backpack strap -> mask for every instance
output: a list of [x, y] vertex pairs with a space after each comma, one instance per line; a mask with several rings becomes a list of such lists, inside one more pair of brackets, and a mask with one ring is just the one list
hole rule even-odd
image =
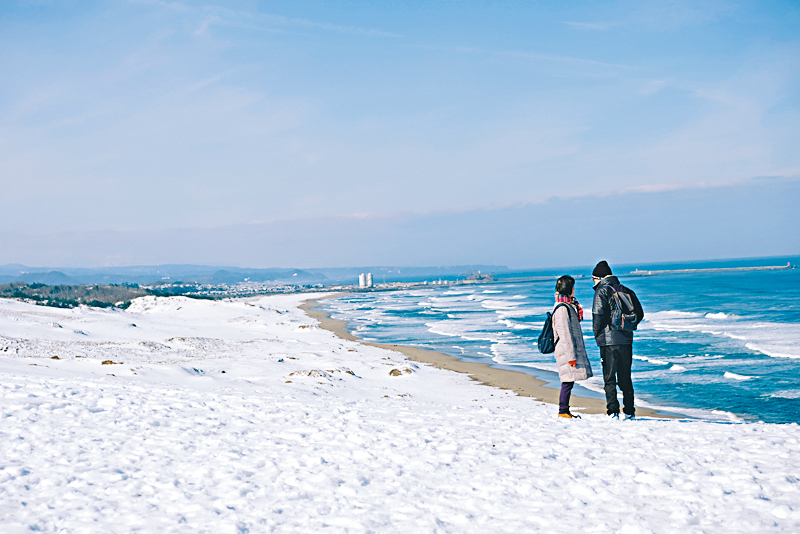
[[555, 307], [552, 313], [554, 317], [555, 313], [558, 309], [559, 308], [563, 306], [567, 306], [568, 316], [570, 315], [569, 310], [572, 307], [568, 305], [568, 303], [561, 302]]
[[[612, 286], [609, 286], [612, 288], [613, 292], [610, 300], [613, 300], [614, 296], [620, 294], [620, 293], [626, 296], [631, 302], [631, 307], [625, 313], [635, 313], [633, 302], [633, 299], [631, 298], [629, 293], [624, 290], [628, 288], [624, 288], [621, 283], [618, 290]], [[617, 297], [624, 306], [626, 308], [628, 308], [627, 304], [623, 301], [622, 301], [620, 297]]]

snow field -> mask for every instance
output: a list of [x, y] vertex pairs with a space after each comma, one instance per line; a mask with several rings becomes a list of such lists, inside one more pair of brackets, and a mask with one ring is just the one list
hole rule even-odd
[[[795, 532], [800, 531], [800, 433], [797, 425], [738, 424], [653, 420], [622, 422], [588, 414], [578, 421], [556, 419], [557, 408], [473, 383], [465, 376], [406, 362], [401, 354], [343, 341], [316, 327], [295, 305], [308, 296], [292, 295], [231, 302], [149, 299], [124, 312], [104, 310], [49, 310], [11, 301], [0, 301], [0, 349], [10, 347], [0, 361], [0, 532], [214, 532]], [[59, 361], [34, 355], [41, 349], [63, 351]], [[391, 377], [392, 368], [414, 371]]]

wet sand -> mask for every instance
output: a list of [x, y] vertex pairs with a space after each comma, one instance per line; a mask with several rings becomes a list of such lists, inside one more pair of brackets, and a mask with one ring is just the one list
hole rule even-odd
[[[456, 372], [467, 374], [471, 379], [488, 386], [512, 391], [518, 395], [532, 398], [550, 404], [558, 405], [559, 389], [545, 387], [546, 382], [528, 374], [510, 370], [494, 368], [485, 363], [465, 362], [443, 353], [403, 345], [372, 343], [360, 340], [346, 330], [347, 322], [332, 319], [328, 312], [312, 308], [321, 305], [320, 301], [340, 295], [332, 295], [327, 297], [307, 299], [299, 308], [304, 311], [313, 319], [319, 321], [320, 328], [330, 331], [343, 339], [399, 352], [405, 355], [409, 360]], [[570, 402], [571, 410], [582, 413], [606, 414], [605, 400], [583, 397], [573, 393]], [[637, 416], [654, 417], [674, 417], [674, 415], [638, 407], [636, 409]]]

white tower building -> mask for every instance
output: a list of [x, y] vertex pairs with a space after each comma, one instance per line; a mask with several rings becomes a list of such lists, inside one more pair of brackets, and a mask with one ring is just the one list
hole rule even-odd
[[372, 273], [367, 273], [366, 276], [366, 287], [368, 288], [372, 288], [373, 286], [373, 278]]
[[360, 288], [364, 288], [367, 287], [367, 281], [366, 277], [364, 273], [361, 273], [359, 276], [359, 286]]

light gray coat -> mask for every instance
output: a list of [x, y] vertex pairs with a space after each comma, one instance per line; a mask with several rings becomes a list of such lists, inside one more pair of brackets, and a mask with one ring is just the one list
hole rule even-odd
[[[554, 339], [556, 343], [554, 355], [558, 366], [559, 377], [562, 382], [572, 382], [586, 379], [594, 375], [587, 355], [577, 310], [572, 304], [567, 304], [554, 311], [552, 322], [554, 335]], [[571, 367], [568, 362], [576, 359], [576, 367]]]

